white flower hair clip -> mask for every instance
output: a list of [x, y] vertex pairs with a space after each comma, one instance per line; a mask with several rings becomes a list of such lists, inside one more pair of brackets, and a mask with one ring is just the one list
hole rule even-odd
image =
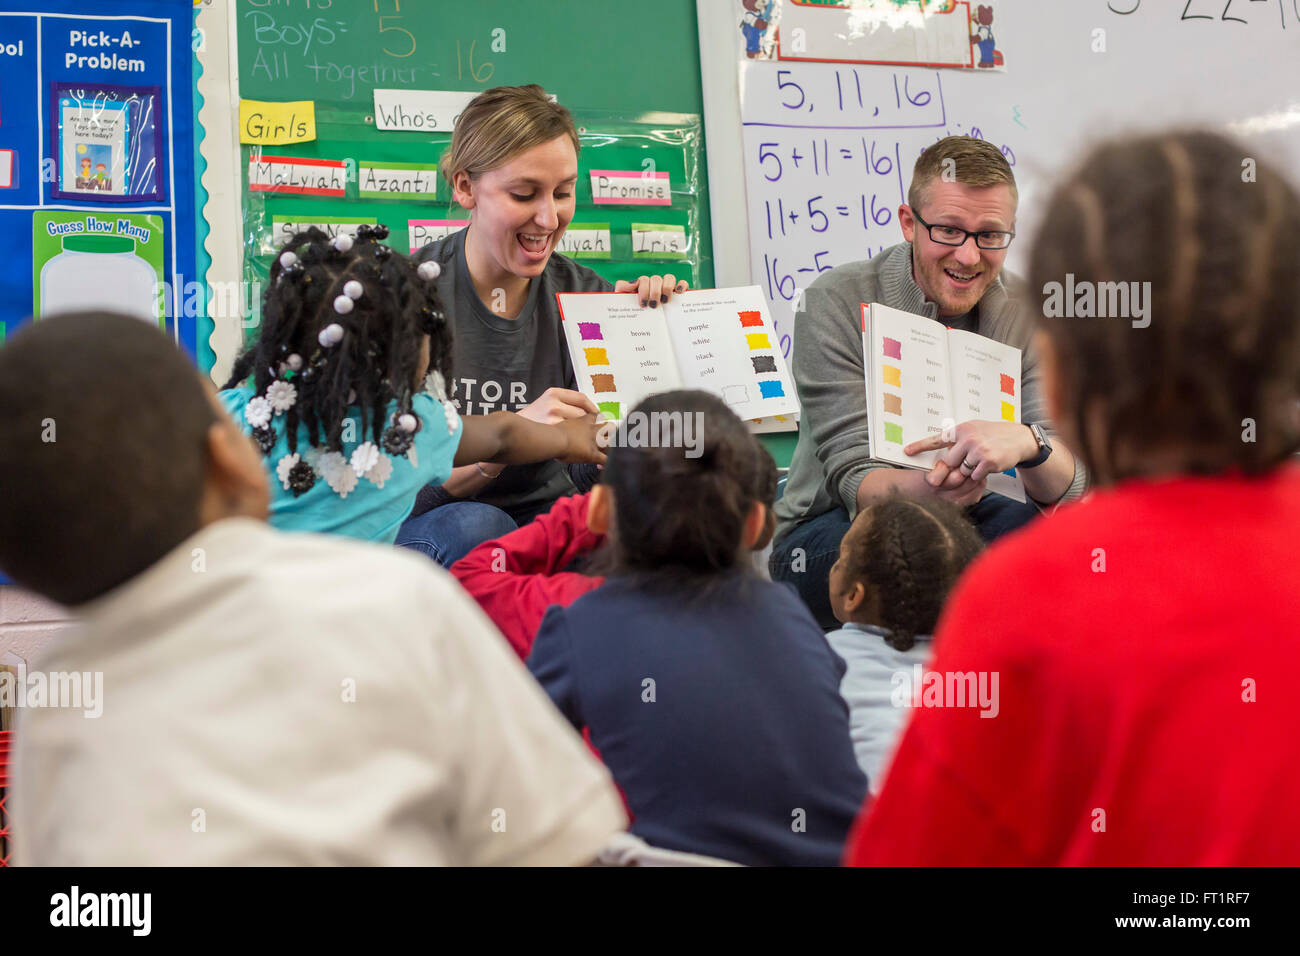
[[267, 388], [266, 398], [276, 415], [281, 414], [289, 410], [296, 402], [296, 388], [287, 381], [275, 381]]
[[259, 396], [249, 400], [245, 408], [244, 418], [253, 429], [263, 428], [268, 425], [273, 415], [273, 407], [267, 399]]

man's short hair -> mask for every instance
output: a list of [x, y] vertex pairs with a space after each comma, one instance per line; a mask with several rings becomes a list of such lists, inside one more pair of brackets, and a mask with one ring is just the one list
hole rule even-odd
[[200, 503], [207, 467], [206, 435], [217, 416], [193, 363], [155, 326], [121, 314], [86, 312], [41, 319], [14, 335], [0, 350], [0, 569], [20, 584], [61, 603], [75, 605], [97, 597], [140, 573], [198, 529]]
[[1013, 172], [1005, 157], [999, 149], [986, 141], [968, 136], [949, 136], [926, 148], [917, 159], [908, 193], [908, 204], [915, 210], [924, 204], [929, 186], [937, 179], [946, 177], [964, 186], [979, 188], [1007, 185], [1011, 191], [1013, 203], [1018, 203], [1018, 192]]

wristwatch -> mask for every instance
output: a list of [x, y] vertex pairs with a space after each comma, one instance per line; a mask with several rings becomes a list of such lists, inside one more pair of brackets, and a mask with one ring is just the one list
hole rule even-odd
[[1038, 451], [1036, 455], [1017, 464], [1016, 468], [1032, 468], [1042, 465], [1052, 453], [1052, 446], [1043, 428], [1037, 424], [1027, 424], [1037, 443]]

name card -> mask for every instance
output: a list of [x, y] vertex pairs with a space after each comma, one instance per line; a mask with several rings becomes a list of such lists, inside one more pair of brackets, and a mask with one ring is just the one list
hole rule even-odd
[[297, 157], [283, 157], [263, 155], [249, 157], [249, 191], [266, 191], [293, 194], [341, 197], [345, 196], [347, 175], [346, 164], [342, 161]]
[[468, 225], [468, 220], [427, 219], [429, 220], [408, 220], [408, 226], [410, 253], [413, 254], [425, 245], [443, 239]]
[[626, 205], [671, 205], [672, 201], [669, 174], [665, 172], [598, 170], [592, 169], [590, 173], [593, 202], [597, 204]]
[[240, 142], [244, 144], [265, 145], [284, 145], [312, 141], [317, 138], [313, 101], [273, 102], [240, 99], [239, 109]]
[[686, 259], [687, 241], [684, 225], [633, 223], [631, 229], [633, 244], [633, 256], [637, 258], [651, 258]]
[[374, 93], [374, 115], [376, 128], [385, 131], [451, 132], [458, 116], [475, 96], [476, 92], [376, 89]]
[[560, 253], [573, 258], [607, 259], [611, 257], [611, 235], [609, 223], [571, 223], [562, 237], [558, 249]]
[[355, 235], [358, 227], [363, 224], [376, 225], [378, 220], [374, 218], [334, 217], [323, 217], [317, 216], [307, 220], [292, 220], [272, 218], [272, 244], [277, 247], [286, 242], [299, 232], [304, 232], [311, 228], [316, 228], [332, 238], [340, 234]]
[[428, 164], [368, 162], [361, 161], [359, 165], [358, 190], [360, 198], [384, 198], [426, 200], [436, 200], [437, 178], [437, 166]]

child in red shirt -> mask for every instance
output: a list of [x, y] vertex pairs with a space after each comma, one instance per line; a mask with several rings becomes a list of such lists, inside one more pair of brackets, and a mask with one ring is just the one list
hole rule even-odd
[[[1127, 318], [1065, 317], [1046, 300], [1041, 352], [1052, 419], [1104, 489], [992, 547], [961, 581], [935, 637], [938, 692], [914, 713], [879, 796], [850, 837], [847, 861], [857, 864], [1297, 865], [1300, 857], [1300, 702], [1291, 685], [1300, 667], [1300, 472], [1291, 459], [1300, 443], [1300, 230], [1300, 196], [1271, 168], [1259, 162], [1256, 182], [1238, 177], [1244, 148], [1212, 134], [1180, 134], [1116, 143], [1098, 149], [1052, 199], [1032, 259], [1030, 289], [1090, 288], [1128, 278], [1147, 279], [1146, 306]], [[972, 677], [995, 689], [996, 706], [986, 711], [954, 699]]]

